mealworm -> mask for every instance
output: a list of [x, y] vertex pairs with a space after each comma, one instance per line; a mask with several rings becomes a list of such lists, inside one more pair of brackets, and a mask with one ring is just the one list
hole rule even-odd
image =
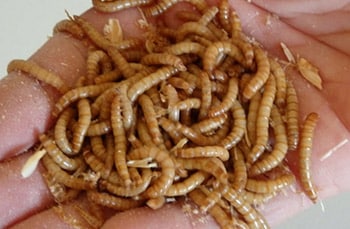
[[40, 66], [36, 63], [30, 60], [25, 60], [15, 59], [17, 60], [13, 60], [8, 64], [7, 68], [7, 72], [9, 73], [16, 70], [22, 71], [27, 73], [31, 76], [42, 82], [43, 82], [53, 87], [63, 94], [64, 93], [68, 90], [68, 86], [65, 83], [60, 77], [60, 76], [51, 71], [45, 69]]
[[136, 101], [137, 97], [152, 87], [167, 79], [178, 72], [179, 70], [176, 68], [172, 66], [166, 66], [160, 68], [154, 72], [143, 78], [134, 84], [130, 86], [127, 93], [128, 97], [132, 103], [133, 102]]
[[58, 118], [56, 122], [56, 124], [54, 128], [54, 136], [55, 142], [57, 145], [65, 154], [70, 155], [73, 153], [70, 142], [69, 143], [68, 137], [66, 132], [67, 130], [68, 124], [75, 114], [75, 110], [72, 108], [68, 107], [68, 108], [64, 110]]
[[154, 159], [159, 165], [159, 167], [162, 171], [162, 173], [147, 189], [142, 195], [151, 198], [155, 198], [163, 195], [173, 182], [175, 175], [175, 165], [168, 152], [155, 147], [143, 146], [145, 147], [135, 149], [129, 152], [129, 156], [130, 160], [134, 160], [138, 159], [147, 158], [149, 157]]
[[152, 209], [154, 210], [157, 209], [161, 208], [166, 202], [166, 200], [164, 196], [160, 196], [160, 197], [149, 199], [147, 200], [146, 205]]
[[298, 146], [299, 138], [299, 104], [295, 89], [292, 83], [293, 82], [287, 81], [287, 85], [286, 112], [287, 134], [288, 140], [288, 149], [291, 150], [296, 150]]
[[99, 84], [109, 82], [118, 81], [122, 76], [121, 71], [118, 69], [114, 69], [110, 71], [109, 72], [103, 73], [99, 75], [94, 78], [94, 82], [95, 84]]
[[144, 200], [140, 199], [141, 200], [136, 200], [131, 198], [127, 198], [119, 197], [112, 195], [108, 193], [95, 191], [96, 190], [90, 190], [86, 192], [88, 200], [92, 201], [94, 203], [119, 211], [123, 211], [141, 206], [144, 202]]
[[90, 124], [91, 120], [91, 111], [89, 101], [86, 99], [82, 99], [80, 100], [79, 100], [77, 105], [78, 111], [78, 116], [79, 114], [78, 120], [75, 126], [74, 125], [72, 140], [71, 145], [73, 154], [77, 154], [80, 150], [82, 146], [85, 136]]
[[122, 179], [123, 179], [126, 186], [129, 186], [131, 183], [130, 175], [126, 164], [127, 142], [126, 134], [125, 131], [122, 118], [121, 104], [120, 99], [118, 95], [116, 95], [113, 100], [111, 106], [111, 123], [114, 139], [114, 163], [117, 170]]
[[266, 53], [260, 48], [255, 47], [254, 49], [255, 59], [257, 67], [256, 73], [255, 74], [247, 84], [243, 90], [242, 94], [245, 99], [251, 99], [257, 91], [261, 89], [261, 88], [265, 83], [268, 79], [270, 75], [270, 64]]
[[204, 70], [211, 72], [214, 70], [216, 63], [217, 65], [218, 57], [219, 57], [224, 54], [228, 55], [240, 63], [244, 63], [244, 58], [242, 52], [235, 45], [228, 41], [216, 41], [206, 48], [203, 58], [203, 66]]
[[175, 88], [177, 89], [181, 89], [185, 91], [187, 95], [188, 95], [192, 94], [195, 88], [188, 82], [184, 79], [179, 77], [171, 77], [166, 81]]
[[138, 7], [149, 4], [153, 2], [152, 0], [131, 0], [133, 1], [127, 0], [116, 0], [110, 1], [96, 0], [92, 0], [93, 6], [95, 8], [100, 11], [105, 12], [114, 12], [124, 10], [124, 9]]
[[100, 175], [103, 179], [107, 179], [109, 176], [111, 172], [109, 168], [106, 167], [104, 162], [102, 161], [97, 157], [93, 154], [87, 150], [83, 152], [83, 154], [85, 161], [90, 167], [94, 172], [100, 174]]
[[184, 71], [187, 69], [186, 68], [182, 61], [180, 57], [167, 53], [149, 53], [151, 54], [144, 55], [141, 60], [141, 63], [147, 65], [168, 65], [173, 66], [179, 70], [180, 71]]
[[[209, 209], [208, 210], [209, 213], [215, 220], [221, 228], [235, 228], [236, 222], [235, 223], [235, 218], [228, 215], [226, 211], [224, 211], [221, 207], [216, 204]], [[189, 193], [189, 197], [199, 206], [203, 206], [206, 199], [206, 195], [199, 189], [196, 189]]]
[[94, 136], [98, 136], [103, 135], [110, 133], [112, 129], [111, 124], [109, 120], [104, 120], [99, 122], [91, 123], [86, 132], [86, 136], [90, 137]]
[[58, 116], [58, 114], [71, 104], [75, 102], [80, 99], [92, 97], [96, 97], [104, 91], [116, 85], [116, 83], [105, 83], [97, 85], [92, 85], [75, 88], [68, 91], [62, 96], [59, 98], [55, 105], [53, 113], [54, 116]]
[[259, 106], [261, 98], [261, 95], [258, 91], [252, 98], [249, 103], [249, 109], [247, 115], [247, 134], [250, 142], [255, 142], [256, 140], [256, 121], [258, 113]]
[[79, 26], [71, 20], [67, 19], [66, 19], [59, 22], [54, 26], [53, 30], [53, 34], [55, 34], [59, 32], [63, 32], [71, 34], [74, 37], [80, 40], [82, 40], [85, 36], [85, 34], [81, 27]]
[[271, 58], [269, 58], [271, 69], [271, 71], [275, 77], [276, 85], [276, 104], [280, 109], [285, 107], [286, 102], [287, 90], [287, 81], [285, 72], [279, 63], [275, 60]]
[[45, 155], [42, 159], [45, 167], [48, 171], [48, 172], [58, 183], [62, 183], [68, 187], [79, 190], [84, 190], [93, 189], [95, 186], [96, 181], [92, 180], [84, 179], [79, 177], [75, 177], [69, 174], [63, 170], [51, 159], [49, 155]]
[[134, 197], [140, 194], [146, 190], [150, 184], [152, 178], [152, 174], [151, 170], [147, 168], [143, 168], [142, 171], [142, 179], [141, 177], [142, 182], [140, 183], [131, 182], [128, 186], [122, 185], [118, 185], [111, 183], [106, 180], [100, 180], [99, 182], [99, 186], [101, 189], [105, 189], [109, 191], [111, 193], [117, 196], [126, 197]]
[[257, 211], [238, 194], [234, 189], [229, 187], [227, 191], [223, 195], [226, 200], [230, 202], [233, 207], [240, 213], [245, 220], [249, 226], [249, 228], [253, 228], [260, 229], [265, 228], [263, 229], [268, 229], [269, 227], [266, 221], [261, 214]]
[[192, 34], [200, 36], [205, 38], [211, 41], [213, 41], [217, 40], [216, 36], [207, 26], [199, 24], [198, 22], [186, 22], [180, 26], [177, 31], [176, 38], [177, 41], [179, 42], [185, 40], [185, 39], [188, 35], [192, 35]]
[[212, 158], [188, 158], [184, 159], [180, 158], [176, 158], [176, 164], [180, 167], [185, 169], [194, 170], [192, 169], [203, 171], [213, 175], [216, 178], [222, 183], [225, 184], [228, 182], [227, 177], [227, 172], [222, 160], [219, 159], [215, 157], [210, 157]]
[[268, 80], [264, 87], [264, 91], [261, 99], [256, 120], [256, 141], [247, 159], [248, 163], [252, 164], [252, 163], [256, 161], [263, 152], [268, 141], [268, 135], [269, 119], [275, 95], [276, 90], [274, 77], [271, 75]]
[[160, 145], [164, 144], [163, 137], [162, 139], [162, 134], [159, 128], [158, 121], [156, 117], [156, 113], [154, 109], [154, 105], [151, 99], [146, 94], [142, 94], [139, 98], [138, 100], [144, 115], [145, 119], [145, 123], [147, 124], [149, 132], [153, 140], [153, 141], [156, 145]]
[[231, 32], [230, 15], [231, 10], [230, 7], [228, 0], [221, 0], [219, 3], [219, 11], [218, 13], [219, 17], [218, 17], [220, 24], [224, 29], [227, 32]]
[[179, 0], [162, 0], [158, 2], [156, 3], [158, 4], [154, 4], [142, 10], [147, 17], [156, 16], [163, 13], [164, 12], [172, 6], [179, 2]]
[[203, 13], [198, 21], [198, 23], [204, 25], [208, 25], [210, 21], [211, 22], [215, 18], [219, 10], [216, 6], [211, 6], [213, 7], [210, 7]]
[[221, 159], [223, 161], [227, 161], [229, 158], [229, 153], [224, 147], [216, 146], [206, 146], [204, 147], [192, 147], [183, 149], [179, 149], [174, 151], [174, 155], [178, 157], [185, 158], [208, 157], [217, 157]]
[[312, 180], [311, 170], [310, 165], [312, 150], [312, 144], [314, 132], [317, 122], [319, 119], [319, 115], [313, 112], [308, 114], [304, 122], [301, 132], [300, 142], [298, 147], [299, 151], [299, 170], [301, 185], [304, 191], [309, 198], [312, 202], [316, 203], [317, 199], [317, 192]]
[[236, 11], [232, 10], [230, 13], [229, 21], [231, 25], [231, 29], [230, 34], [231, 32], [231, 37], [237, 39], [241, 38], [242, 34], [241, 20], [240, 19]]
[[209, 174], [205, 172], [201, 171], [197, 171], [184, 180], [180, 182], [174, 183], [170, 186], [168, 190], [166, 191], [165, 196], [172, 196], [172, 197], [176, 196], [180, 196], [185, 195], [193, 190], [205, 181], [209, 176]]
[[240, 149], [236, 147], [230, 150], [231, 155], [233, 164], [234, 176], [234, 178], [232, 182], [232, 187], [238, 192], [240, 192], [245, 188], [247, 180], [247, 167], [245, 163], [245, 159], [243, 153]]
[[247, 179], [246, 187], [245, 188], [249, 191], [257, 193], [274, 193], [279, 191], [285, 187], [289, 186], [295, 182], [295, 178], [293, 174], [283, 174], [275, 178], [270, 178], [267, 180], [261, 180], [250, 178]]
[[91, 149], [94, 155], [102, 161], [104, 161], [106, 156], [106, 149], [104, 145], [103, 138], [100, 136], [93, 136], [89, 138]]
[[191, 128], [196, 131], [198, 131], [201, 133], [208, 133], [213, 131], [219, 128], [224, 124], [227, 119], [228, 118], [226, 114], [222, 114], [224, 115], [221, 115], [205, 119], [202, 120], [191, 125]]
[[101, 50], [97, 50], [89, 52], [86, 62], [87, 74], [86, 72], [88, 81], [87, 84], [91, 84], [96, 76], [101, 72], [107, 72], [111, 71], [112, 67], [109, 56], [103, 51]]
[[277, 193], [258, 193], [252, 192], [245, 190], [244, 190], [242, 194], [244, 200], [250, 204], [251, 204], [255, 206], [261, 205], [265, 203], [275, 196], [276, 196]]
[[199, 75], [201, 92], [201, 107], [200, 107], [198, 116], [200, 120], [204, 119], [208, 115], [208, 111], [210, 107], [212, 102], [211, 83], [209, 76], [210, 75], [206, 72], [202, 71]]
[[258, 175], [270, 170], [280, 164], [286, 155], [288, 150], [288, 146], [286, 130], [285, 125], [279, 112], [277, 107], [273, 106], [271, 110], [271, 125], [274, 130], [274, 146], [272, 152], [268, 154], [262, 156], [260, 160], [253, 164], [249, 170], [249, 175], [252, 176]]
[[130, 65], [130, 64], [120, 52], [117, 48], [112, 47], [108, 47], [108, 49], [107, 51], [117, 68], [121, 71], [122, 75], [126, 78], [128, 78], [134, 75], [136, 72]]
[[144, 120], [138, 120], [137, 124], [136, 125], [137, 133], [139, 137], [142, 144], [149, 146], [156, 146], [152, 138], [146, 125]]
[[44, 134], [39, 135], [39, 139], [45, 149], [50, 156], [55, 162], [57, 164], [63, 169], [71, 171], [74, 171], [80, 166], [81, 162], [80, 160], [74, 158], [74, 159], [67, 156], [58, 148], [54, 142], [54, 140]]
[[225, 138], [221, 139], [219, 145], [221, 145], [225, 148], [229, 150], [235, 146], [242, 138], [245, 132], [246, 128], [246, 116], [242, 106], [238, 100], [236, 100], [233, 104], [232, 108], [231, 108], [234, 121], [233, 126], [231, 131]]

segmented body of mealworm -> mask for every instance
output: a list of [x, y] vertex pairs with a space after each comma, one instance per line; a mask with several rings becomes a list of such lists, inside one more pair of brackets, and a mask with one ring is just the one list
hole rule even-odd
[[92, 137], [93, 136], [99, 136], [104, 135], [110, 133], [112, 129], [111, 125], [110, 120], [105, 120], [103, 121], [91, 123], [86, 132], [86, 136]]
[[250, 153], [247, 158], [248, 163], [252, 164], [257, 160], [264, 151], [268, 141], [268, 137], [269, 119], [275, 96], [276, 90], [274, 77], [271, 75], [268, 80], [264, 87], [264, 91], [261, 99], [257, 117], [256, 122], [256, 141]]
[[106, 72], [108, 72], [112, 70], [112, 64], [109, 57], [104, 51], [100, 50], [97, 50], [89, 52], [86, 62], [87, 73], [87, 77], [88, 81], [87, 84], [91, 84], [94, 82], [94, 78], [101, 73]]
[[198, 170], [206, 172], [212, 175], [216, 178], [222, 183], [225, 184], [228, 182], [227, 177], [227, 172], [222, 160], [219, 159], [215, 157], [210, 157], [212, 158], [188, 158], [184, 159], [180, 158], [176, 158], [176, 164], [181, 168], [182, 168], [190, 170]]
[[15, 70], [19, 70], [27, 73], [31, 76], [42, 82], [43, 82], [53, 87], [59, 91], [61, 93], [65, 93], [68, 89], [68, 87], [62, 79], [57, 75], [53, 72], [45, 69], [40, 66], [34, 62], [29, 60], [22, 60], [16, 59], [18, 60], [13, 60], [8, 64], [7, 68], [7, 72], [9, 73]]
[[288, 142], [288, 149], [291, 150], [296, 150], [298, 146], [299, 140], [299, 104], [297, 95], [294, 87], [292, 83], [293, 82], [288, 81], [287, 84], [286, 113], [287, 130]]
[[78, 154], [82, 146], [85, 136], [90, 124], [91, 120], [91, 112], [89, 100], [84, 98], [84, 99], [79, 100], [77, 104], [78, 112], [78, 116], [79, 114], [78, 120], [75, 126], [74, 125], [72, 140], [71, 145], [73, 154]]
[[187, 96], [188, 95], [192, 94], [195, 88], [188, 82], [184, 79], [179, 77], [171, 77], [166, 81], [175, 88], [178, 89], [180, 89], [186, 92]]
[[114, 98], [111, 105], [111, 122], [114, 139], [114, 163], [117, 170], [121, 178], [123, 179], [126, 186], [130, 185], [131, 183], [130, 175], [126, 164], [127, 141], [127, 140], [122, 118], [121, 105], [119, 95], [117, 94]]
[[145, 15], [149, 17], [152, 16], [156, 16], [161, 14], [171, 7], [172, 6], [179, 2], [179, 0], [162, 0], [155, 4], [151, 5], [151, 6], [144, 9], [143, 11]]
[[293, 174], [283, 174], [273, 179], [269, 178], [268, 180], [260, 180], [249, 178], [248, 179], [245, 188], [249, 191], [257, 193], [274, 193], [279, 191], [295, 182], [295, 178]]
[[203, 57], [203, 66], [204, 70], [211, 72], [214, 70], [217, 64], [218, 60], [218, 58], [224, 54], [228, 55], [240, 63], [245, 63], [244, 58], [242, 53], [240, 49], [238, 49], [235, 45], [228, 41], [216, 41], [211, 44], [211, 45], [207, 47]]
[[275, 60], [271, 58], [269, 58], [271, 69], [271, 71], [275, 77], [276, 83], [276, 104], [280, 109], [285, 107], [286, 102], [287, 90], [287, 81], [285, 72], [280, 64]]
[[185, 71], [187, 69], [186, 68], [181, 59], [181, 58], [175, 55], [167, 53], [150, 53], [142, 57], [141, 62], [142, 64], [149, 65], [170, 65], [175, 67], [181, 71]]
[[[235, 228], [236, 222], [235, 218], [227, 214], [227, 212], [218, 205], [214, 204], [210, 209], [208, 209], [209, 214], [212, 216], [221, 228], [225, 228], [227, 229], [231, 228]], [[199, 206], [204, 206], [206, 201], [206, 194], [204, 194], [199, 188], [196, 189], [189, 193], [189, 197]]]
[[166, 191], [165, 196], [180, 196], [185, 195], [193, 190], [200, 185], [209, 177], [209, 173], [208, 173], [201, 171], [197, 171], [184, 180], [180, 182], [174, 183], [170, 186], [168, 190]]
[[128, 78], [134, 75], [135, 75], [136, 71], [132, 68], [130, 64], [120, 52], [117, 48], [110, 46], [107, 51], [113, 61], [118, 69], [122, 72], [122, 75], [126, 78]]
[[146, 200], [136, 200], [132, 198], [127, 198], [119, 197], [103, 192], [99, 192], [94, 190], [90, 190], [86, 192], [88, 200], [92, 201], [94, 203], [119, 211], [123, 211], [141, 206], [145, 201]]
[[243, 97], [248, 100], [252, 98], [257, 91], [261, 89], [261, 88], [265, 83], [268, 79], [270, 75], [270, 64], [267, 55], [261, 48], [255, 47], [254, 49], [255, 59], [257, 67], [257, 70], [255, 74], [247, 84], [242, 93], [243, 93]]
[[204, 25], [208, 25], [213, 19], [214, 21], [214, 19], [217, 14], [219, 10], [216, 6], [212, 6], [210, 7], [203, 13], [198, 21], [198, 23]]
[[216, 36], [208, 27], [197, 22], [193, 22], [189, 21], [191, 22], [186, 22], [179, 27], [177, 31], [176, 38], [177, 42], [182, 41], [188, 36], [191, 35], [197, 35], [209, 40], [212, 41], [218, 40]]
[[83, 152], [83, 156], [85, 160], [85, 161], [94, 172], [100, 174], [100, 175], [103, 179], [107, 179], [109, 176], [111, 171], [108, 168], [107, 170], [103, 161], [102, 161], [97, 157], [93, 154], [87, 150]]
[[217, 157], [221, 159], [223, 161], [227, 161], [229, 158], [229, 153], [224, 147], [216, 146], [205, 146], [203, 147], [194, 147], [179, 149], [174, 151], [174, 155], [178, 157], [185, 158], [208, 157]]
[[118, 81], [121, 77], [122, 75], [120, 70], [118, 69], [114, 69], [108, 72], [103, 73], [99, 75], [94, 78], [94, 83], [97, 84], [105, 83], [109, 82]]
[[72, 154], [72, 149], [68, 139], [67, 132], [67, 128], [70, 121], [73, 117], [75, 114], [75, 110], [72, 108], [66, 108], [68, 109], [64, 110], [58, 118], [56, 122], [56, 124], [54, 128], [54, 136], [55, 142], [57, 145], [65, 154], [70, 155]]
[[258, 193], [252, 192], [245, 190], [244, 190], [242, 194], [244, 200], [250, 204], [257, 206], [265, 203], [275, 196], [276, 196], [277, 193]]
[[219, 145], [221, 145], [227, 149], [229, 150], [235, 146], [242, 138], [244, 135], [246, 128], [246, 116], [244, 110], [242, 106], [238, 100], [237, 100], [233, 102], [233, 105], [231, 109], [232, 111], [232, 115], [234, 120], [233, 122], [233, 126], [231, 131], [226, 137], [221, 140], [220, 141]]
[[231, 30], [230, 15], [231, 10], [230, 7], [228, 0], [221, 0], [219, 3], [219, 11], [218, 13], [219, 17], [218, 17], [220, 24], [224, 29], [227, 32], [231, 32]]
[[231, 78], [228, 83], [228, 88], [227, 92], [224, 96], [223, 100], [222, 101], [219, 105], [211, 107], [208, 113], [208, 116], [211, 117], [219, 115], [223, 113], [226, 113], [232, 107], [236, 100], [238, 93], [238, 82], [237, 78]]
[[317, 198], [317, 192], [312, 180], [311, 170], [310, 166], [311, 162], [312, 146], [313, 137], [317, 122], [319, 119], [319, 115], [313, 112], [308, 114], [304, 122], [301, 132], [300, 142], [298, 147], [299, 151], [299, 169], [301, 184], [302, 187], [307, 196], [316, 204]]
[[54, 142], [54, 140], [44, 134], [43, 134], [39, 136], [39, 139], [45, 149], [50, 156], [55, 162], [55, 163], [63, 169], [70, 171], [74, 171], [80, 166], [82, 162], [80, 160], [71, 158], [65, 155], [57, 146]]
[[89, 180], [74, 176], [69, 174], [63, 170], [53, 161], [49, 155], [45, 155], [42, 159], [45, 167], [48, 171], [49, 174], [59, 183], [61, 183], [68, 187], [79, 190], [85, 190], [92, 189], [95, 187], [95, 183], [97, 183], [93, 180]]
[[258, 114], [259, 107], [261, 99], [261, 95], [260, 92], [257, 92], [252, 98], [249, 103], [249, 107], [247, 115], [247, 132], [248, 138], [250, 143], [254, 143], [256, 140], [256, 122]]
[[247, 167], [246, 165], [244, 156], [242, 151], [237, 147], [234, 148], [230, 150], [230, 151], [232, 159], [233, 165], [234, 174], [234, 178], [232, 182], [232, 187], [238, 192], [242, 191], [245, 188], [247, 180]]
[[202, 71], [199, 75], [200, 80], [201, 96], [201, 107], [200, 107], [198, 116], [200, 120], [208, 116], [208, 111], [211, 105], [212, 101], [211, 82], [209, 76], [210, 75], [206, 72]]
[[167, 79], [178, 72], [179, 70], [176, 68], [172, 66], [166, 66], [160, 68], [154, 72], [143, 78], [134, 84], [130, 86], [127, 93], [128, 97], [131, 102], [135, 102], [139, 95], [143, 94], [146, 91], [152, 87]]
[[233, 9], [230, 13], [230, 17], [229, 19], [231, 26], [231, 37], [234, 38], [238, 39], [242, 38], [242, 32], [241, 21], [236, 11], [234, 10]]
[[106, 148], [105, 148], [102, 136], [93, 136], [89, 138], [91, 149], [94, 155], [102, 161], [104, 161], [106, 156]]
[[234, 189], [229, 187], [227, 191], [223, 195], [226, 200], [230, 202], [235, 209], [240, 213], [245, 220], [249, 226], [249, 228], [264, 229], [268, 229], [269, 227], [266, 221], [261, 214], [257, 211], [239, 195]]
[[80, 26], [79, 26], [71, 20], [70, 19], [66, 19], [59, 22], [54, 26], [53, 30], [53, 34], [55, 34], [59, 32], [63, 32], [71, 34], [74, 37], [80, 40], [84, 39], [85, 33]]
[[138, 100], [144, 115], [145, 119], [145, 123], [147, 124], [149, 132], [152, 137], [153, 141], [156, 145], [160, 145], [164, 144], [162, 134], [159, 128], [157, 117], [156, 113], [154, 109], [154, 105], [150, 97], [145, 94], [142, 94], [139, 98]]
[[145, 147], [138, 148], [130, 151], [129, 156], [130, 160], [134, 160], [146, 158], [151, 158], [157, 162], [158, 166], [162, 171], [161, 175], [154, 181], [152, 185], [148, 187], [146, 191], [144, 191], [142, 195], [148, 198], [156, 198], [160, 196], [164, 195], [167, 190], [173, 182], [175, 175], [175, 166], [173, 161], [168, 152], [157, 147], [153, 147], [143, 146]]
[[53, 113], [54, 116], [56, 116], [67, 107], [74, 102], [75, 102], [80, 99], [85, 98], [91, 97], [95, 97], [97, 96], [107, 89], [117, 85], [116, 83], [104, 83], [102, 84], [85, 86], [72, 89], [67, 92], [62, 96], [60, 97], [55, 105]]
[[286, 155], [288, 150], [288, 146], [286, 130], [284, 122], [281, 115], [278, 110], [277, 106], [273, 106], [271, 112], [271, 125], [274, 130], [274, 146], [272, 152], [268, 154], [263, 155], [260, 160], [253, 164], [249, 170], [249, 176], [253, 176], [261, 174], [274, 168], [282, 162]]

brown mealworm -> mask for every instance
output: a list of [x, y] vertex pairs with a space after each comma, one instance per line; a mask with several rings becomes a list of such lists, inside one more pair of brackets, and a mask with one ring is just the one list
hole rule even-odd
[[286, 102], [287, 90], [287, 81], [285, 72], [280, 64], [275, 60], [271, 58], [269, 58], [271, 69], [271, 71], [275, 77], [276, 85], [276, 104], [280, 109], [285, 107]]
[[216, 36], [207, 26], [199, 24], [198, 22], [186, 22], [180, 26], [177, 31], [176, 38], [177, 41], [179, 42], [185, 40], [185, 39], [188, 35], [192, 35], [192, 34], [196, 35], [201, 36], [211, 41], [213, 41], [217, 40]]
[[237, 147], [230, 150], [230, 151], [232, 159], [234, 172], [234, 179], [232, 182], [232, 187], [238, 192], [242, 191], [245, 188], [247, 180], [247, 167], [245, 161], [244, 155], [242, 151], [238, 148]]
[[300, 141], [298, 149], [299, 149], [299, 170], [301, 185], [304, 191], [309, 198], [312, 202], [316, 203], [317, 199], [317, 192], [312, 180], [311, 170], [310, 165], [312, 150], [312, 144], [314, 133], [319, 116], [317, 113], [311, 112], [313, 113], [308, 114], [303, 124], [303, 129], [302, 127]]
[[256, 122], [258, 114], [259, 107], [261, 100], [261, 93], [259, 92], [257, 92], [251, 99], [249, 102], [249, 109], [247, 115], [247, 133], [250, 143], [254, 143], [256, 140]]
[[288, 140], [288, 149], [291, 150], [296, 150], [298, 146], [299, 138], [299, 104], [297, 95], [294, 87], [292, 83], [293, 82], [287, 81], [287, 85], [286, 112], [287, 132]]
[[191, 128], [195, 130], [195, 131], [199, 131], [201, 133], [208, 133], [213, 131], [219, 128], [224, 124], [227, 119], [228, 118], [226, 114], [223, 114], [221, 115], [205, 119], [202, 120], [191, 125]]
[[85, 161], [94, 172], [100, 174], [100, 175], [103, 179], [107, 179], [109, 176], [111, 171], [107, 168], [107, 170], [103, 161], [102, 161], [96, 156], [87, 150], [83, 152], [83, 156], [85, 160]]
[[202, 147], [193, 147], [175, 150], [174, 153], [175, 156], [183, 158], [188, 158], [207, 157], [217, 157], [221, 159], [223, 161], [227, 161], [229, 158], [229, 153], [224, 147], [216, 146], [206, 146]]
[[255, 47], [254, 49], [255, 59], [257, 67], [257, 70], [255, 74], [247, 84], [245, 88], [243, 90], [243, 97], [248, 100], [252, 98], [257, 91], [261, 89], [261, 88], [265, 83], [268, 79], [270, 75], [270, 64], [267, 55], [261, 48]]
[[181, 58], [175, 55], [167, 53], [149, 53], [151, 54], [144, 55], [141, 60], [141, 63], [147, 65], [168, 65], [173, 66], [181, 71], [185, 71], [187, 69], [186, 68], [181, 59]]
[[283, 174], [274, 178], [270, 178], [267, 180], [261, 180], [250, 178], [247, 179], [246, 187], [245, 188], [249, 191], [257, 193], [274, 193], [279, 191], [285, 187], [289, 186], [295, 182], [295, 178], [293, 174]]
[[105, 120], [103, 121], [91, 123], [86, 132], [86, 136], [92, 137], [93, 136], [97, 136], [104, 135], [110, 133], [112, 129], [111, 124], [109, 120]]
[[201, 106], [199, 110], [199, 114], [198, 115], [200, 120], [201, 120], [208, 116], [208, 111], [210, 107], [212, 102], [211, 83], [209, 76], [209, 75], [207, 72], [201, 71], [199, 75], [201, 92]]
[[51, 71], [45, 69], [40, 66], [36, 63], [30, 60], [25, 60], [15, 59], [17, 60], [13, 60], [8, 64], [7, 71], [9, 73], [16, 70], [22, 71], [27, 73], [31, 76], [42, 82], [43, 82], [53, 87], [59, 91], [60, 93], [64, 93], [68, 91], [68, 87], [65, 83], [60, 77], [60, 76]]
[[96, 0], [92, 0], [93, 6], [96, 9], [103, 12], [110, 12], [108, 13], [119, 11], [130, 8], [139, 7], [145, 5], [147, 5], [153, 2], [152, 0], [116, 0], [110, 1]]
[[108, 72], [112, 70], [112, 64], [109, 57], [104, 51], [100, 50], [97, 50], [89, 52], [86, 62], [87, 74], [86, 72], [88, 81], [87, 84], [91, 84], [94, 82], [94, 78], [101, 72]]
[[220, 24], [226, 32], [230, 33], [231, 31], [230, 14], [231, 11], [229, 2], [227, 1], [229, 0], [221, 0], [219, 3], [219, 11], [218, 13], [219, 17], [218, 17]]
[[117, 68], [121, 71], [122, 75], [126, 78], [128, 78], [134, 75], [136, 72], [131, 66], [129, 62], [126, 59], [120, 52], [117, 48], [109, 46], [107, 51]]
[[274, 130], [274, 146], [272, 152], [268, 154], [262, 156], [260, 160], [259, 160], [250, 167], [249, 172], [249, 176], [253, 176], [261, 174], [274, 168], [280, 164], [286, 155], [288, 150], [288, 146], [286, 130], [284, 122], [280, 113], [277, 107], [273, 105], [271, 112], [271, 125]]
[[106, 149], [104, 145], [103, 138], [100, 136], [93, 136], [89, 138], [91, 147], [91, 149], [94, 155], [99, 159], [103, 161], [105, 160], [106, 154]]
[[209, 176], [209, 174], [205, 172], [201, 171], [198, 171], [192, 174], [184, 180], [180, 182], [174, 183], [170, 186], [168, 190], [166, 191], [165, 196], [180, 196], [185, 195], [193, 190], [205, 181]]

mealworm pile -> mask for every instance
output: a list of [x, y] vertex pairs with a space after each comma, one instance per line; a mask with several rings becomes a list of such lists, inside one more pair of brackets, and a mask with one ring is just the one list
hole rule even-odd
[[[144, 19], [141, 24], [145, 27], [144, 39], [123, 38], [123, 31], [116, 19], [110, 20], [102, 34], [83, 18], [74, 16], [57, 24], [53, 32], [69, 33], [89, 46], [89, 53], [86, 61], [87, 73], [78, 80], [74, 88], [68, 88], [59, 77], [29, 61], [15, 60], [10, 63], [7, 71], [21, 70], [58, 89], [63, 95], [56, 103], [53, 114], [58, 119], [52, 130], [40, 136], [41, 146], [33, 161], [42, 160], [47, 171], [44, 175], [51, 192], [58, 203], [68, 202], [84, 194], [93, 206], [90, 213], [78, 208], [86, 221], [93, 227], [99, 227], [105, 222], [98, 209], [102, 206], [121, 211], [146, 205], [154, 209], [182, 197], [190, 198], [203, 212], [207, 212], [214, 217], [221, 228], [269, 228], [267, 223], [256, 207], [271, 199], [287, 187], [295, 183], [295, 178], [285, 162], [286, 154], [290, 151], [300, 152], [300, 177], [305, 193], [315, 202], [317, 196], [310, 177], [310, 160], [313, 132], [319, 116], [315, 113], [309, 114], [301, 130], [299, 126], [298, 98], [292, 83], [287, 79], [282, 62], [268, 55], [261, 45], [246, 36], [242, 31], [239, 18], [226, 0], [221, 0], [218, 6], [208, 6], [204, 0], [189, 0], [198, 12], [180, 11], [176, 15], [184, 22], [176, 29], [168, 28], [161, 24], [151, 25]], [[126, 8], [147, 5], [143, 10], [145, 17], [157, 17], [178, 1], [130, 1], [106, 1], [92, 0], [96, 9], [105, 12], [112, 12]]]

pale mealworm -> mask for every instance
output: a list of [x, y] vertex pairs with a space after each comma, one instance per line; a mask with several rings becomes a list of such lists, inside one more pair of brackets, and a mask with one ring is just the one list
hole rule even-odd
[[304, 191], [309, 198], [312, 202], [316, 203], [317, 199], [317, 192], [312, 180], [310, 161], [311, 161], [312, 148], [312, 144], [314, 133], [319, 116], [317, 113], [311, 112], [313, 113], [308, 114], [303, 124], [303, 129], [302, 127], [300, 141], [298, 149], [299, 149], [299, 170], [301, 185]]
[[87, 66], [87, 77], [88, 81], [87, 84], [92, 84], [93, 81], [94, 83], [94, 78], [101, 73], [111, 71], [112, 67], [112, 64], [109, 57], [104, 51], [100, 50], [97, 50], [89, 52], [86, 62]]

